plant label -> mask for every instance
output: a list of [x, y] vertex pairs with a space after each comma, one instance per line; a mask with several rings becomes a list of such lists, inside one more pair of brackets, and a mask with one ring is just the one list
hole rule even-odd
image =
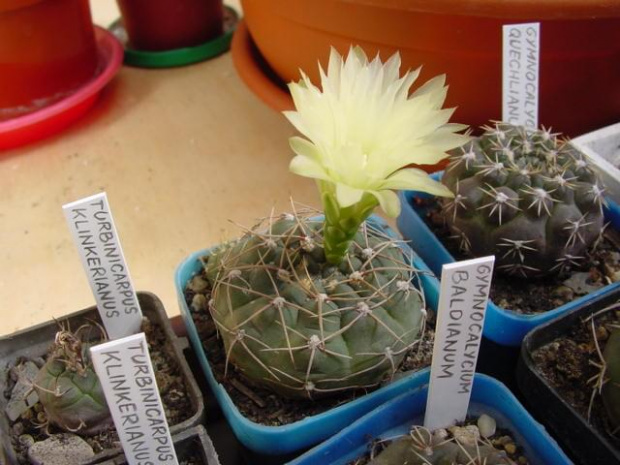
[[424, 422], [424, 426], [432, 430], [447, 427], [465, 419], [468, 409], [482, 334], [495, 257], [489, 256], [444, 265], [442, 270], [439, 300], [429, 388]]
[[134, 335], [97, 345], [90, 349], [95, 370], [99, 378], [128, 463], [130, 465], [158, 464], [165, 465], [179, 465], [160, 397], [144, 333], [139, 333]]
[[503, 30], [502, 121], [532, 128], [538, 128], [540, 40], [540, 23], [528, 23], [526, 24], [503, 25]]
[[67, 204], [63, 206], [64, 213], [78, 251], [104, 325], [110, 339], [115, 339], [138, 333], [141, 328], [142, 314], [120, 243], [105, 192]]

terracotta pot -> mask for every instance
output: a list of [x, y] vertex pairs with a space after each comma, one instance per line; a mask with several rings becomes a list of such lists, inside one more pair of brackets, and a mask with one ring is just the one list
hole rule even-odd
[[18, 116], [51, 103], [65, 96], [89, 80], [95, 74], [98, 58], [88, 0], [0, 0], [0, 121]]
[[378, 52], [385, 58], [397, 51], [401, 53], [405, 69], [424, 65], [420, 82], [446, 72], [450, 86], [446, 105], [459, 107], [452, 120], [476, 126], [501, 117], [501, 70], [502, 24], [541, 21], [540, 123], [573, 136], [620, 120], [620, 30], [620, 0], [313, 0], [241, 0], [248, 28], [260, 52], [273, 70], [285, 81], [298, 80], [301, 68], [316, 82], [318, 78], [317, 59], [326, 67], [330, 45], [345, 54], [352, 44], [362, 46], [371, 56]]
[[202, 44], [221, 35], [222, 31], [223, 7], [222, 0], [117, 0], [131, 47], [138, 50], [159, 51], [190, 47]]

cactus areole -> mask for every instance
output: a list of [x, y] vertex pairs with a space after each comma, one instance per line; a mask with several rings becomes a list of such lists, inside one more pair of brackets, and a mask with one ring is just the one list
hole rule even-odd
[[497, 271], [521, 277], [534, 277], [562, 271], [583, 261], [586, 251], [596, 241], [604, 227], [604, 190], [593, 167], [583, 155], [567, 141], [561, 140], [546, 130], [530, 130], [504, 123], [497, 123], [492, 127], [486, 127], [482, 136], [453, 151], [442, 179], [443, 184], [449, 188], [455, 197], [443, 201], [443, 216], [452, 233], [459, 238], [463, 251], [474, 256], [495, 255]]

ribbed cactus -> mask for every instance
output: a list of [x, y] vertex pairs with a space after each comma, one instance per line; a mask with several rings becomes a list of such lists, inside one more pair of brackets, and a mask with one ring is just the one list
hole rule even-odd
[[620, 328], [616, 328], [611, 334], [605, 346], [604, 353], [607, 381], [603, 386], [602, 391], [602, 399], [608, 414], [615, 428], [620, 428]]
[[599, 236], [604, 226], [603, 207], [603, 188], [593, 168], [582, 154], [566, 141], [562, 141], [546, 130], [530, 130], [504, 123], [496, 123], [494, 127], [486, 127], [483, 135], [453, 152], [441, 181], [454, 193], [454, 198], [443, 201], [443, 215], [453, 234], [459, 238], [462, 250], [474, 256], [496, 255], [496, 270], [510, 274], [526, 277], [538, 276], [561, 271], [583, 259], [585, 252]]
[[492, 446], [489, 441], [475, 440], [469, 443], [464, 443], [452, 438], [447, 438], [441, 431], [445, 433], [445, 430], [440, 430], [433, 433], [422, 427], [414, 427], [409, 434], [394, 441], [370, 461], [368, 465], [449, 465], [458, 464], [513, 465], [517, 462], [510, 459], [505, 451], [499, 450]]
[[52, 351], [46, 362], [40, 370], [33, 383], [43, 407], [48, 421], [66, 431], [79, 432], [85, 434], [94, 434], [110, 427], [112, 421], [100, 382], [93, 368], [88, 349], [89, 344], [81, 341], [78, 330], [75, 334], [63, 329], [57, 333]]
[[238, 240], [216, 251], [205, 264], [207, 277], [212, 287], [209, 309], [224, 342], [227, 368], [230, 362], [250, 380], [286, 396], [296, 398], [316, 398], [341, 390], [375, 386], [394, 373], [407, 351], [419, 338], [423, 322], [424, 304], [421, 292], [410, 283], [415, 271], [411, 265], [411, 256], [376, 226], [367, 221], [356, 234], [345, 258], [340, 265], [332, 265], [325, 258], [322, 235], [323, 219], [312, 214], [282, 215], [258, 225]]

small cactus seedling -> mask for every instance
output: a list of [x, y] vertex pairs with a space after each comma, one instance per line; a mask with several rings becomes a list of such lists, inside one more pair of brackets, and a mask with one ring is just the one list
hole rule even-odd
[[74, 333], [64, 329], [58, 332], [51, 352], [34, 381], [34, 388], [44, 409], [48, 422], [66, 431], [77, 432], [84, 434], [95, 434], [112, 426], [111, 418], [100, 382], [93, 368], [88, 348], [90, 344], [82, 340], [81, 335], [88, 328], [93, 328], [85, 324]]
[[268, 225], [258, 225], [237, 241], [222, 247], [206, 261], [206, 275], [212, 287], [209, 309], [224, 342], [227, 363], [233, 363], [247, 379], [289, 397], [317, 398], [336, 391], [375, 386], [395, 372], [408, 349], [418, 342], [424, 319], [424, 302], [422, 294], [411, 282], [416, 273], [411, 264], [411, 255], [371, 223], [364, 223], [355, 235], [345, 260], [335, 266], [327, 260], [322, 237], [323, 219], [314, 212], [268, 218]]
[[604, 190], [593, 168], [583, 155], [567, 141], [561, 140], [547, 130], [530, 130], [505, 123], [497, 123], [492, 127], [486, 127], [483, 135], [454, 151], [442, 180], [455, 196], [443, 202], [443, 216], [453, 234], [460, 238], [461, 248], [472, 256], [496, 255], [496, 270], [510, 274], [525, 277], [539, 276], [561, 271], [584, 260], [586, 250], [596, 241], [604, 227]]
[[504, 450], [498, 449], [487, 439], [480, 437], [477, 429], [474, 425], [462, 428], [454, 427], [450, 429], [468, 432], [459, 437], [451, 435], [444, 428], [432, 432], [422, 426], [414, 426], [408, 434], [395, 440], [369, 461], [368, 465], [445, 465], [460, 464], [483, 465], [516, 465], [516, 461], [512, 460]]

